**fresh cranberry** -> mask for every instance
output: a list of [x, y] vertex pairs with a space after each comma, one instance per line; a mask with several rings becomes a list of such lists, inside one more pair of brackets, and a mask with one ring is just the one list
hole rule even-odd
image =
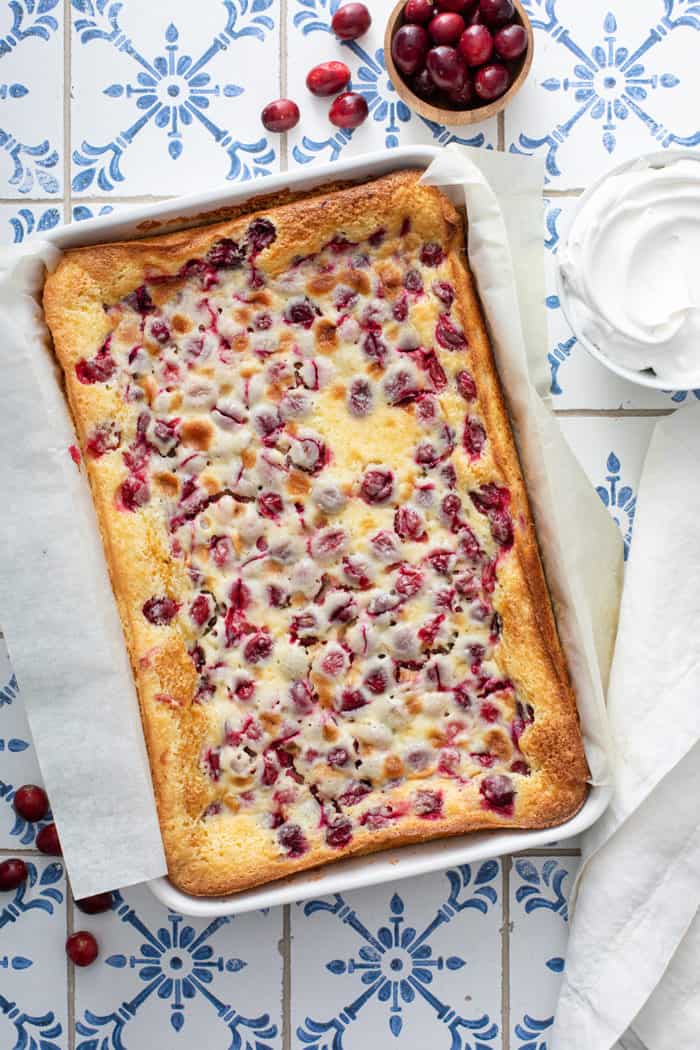
[[494, 47], [494, 40], [492, 35], [485, 25], [479, 24], [469, 26], [465, 29], [460, 38], [458, 48], [468, 66], [477, 67], [486, 63], [492, 58]]
[[433, 47], [428, 53], [426, 59], [427, 68], [433, 80], [438, 87], [446, 91], [455, 91], [461, 89], [465, 82], [467, 75], [466, 67], [463, 59], [455, 48], [445, 45]]
[[272, 651], [273, 645], [273, 641], [271, 637], [267, 632], [259, 631], [252, 635], [244, 647], [243, 652], [244, 659], [250, 663], [257, 663], [268, 658]]
[[427, 68], [424, 68], [415, 75], [411, 82], [412, 89], [416, 95], [426, 101], [432, 100], [438, 94], [439, 90]]
[[479, 0], [437, 0], [437, 6], [439, 10], [456, 12], [465, 16], [471, 13], [478, 5]]
[[158, 626], [168, 625], [176, 615], [179, 609], [179, 604], [172, 599], [165, 597], [153, 597], [145, 602], [142, 608], [143, 615], [149, 622]]
[[445, 11], [438, 14], [433, 18], [428, 27], [428, 31], [434, 43], [439, 45], [448, 44], [452, 44], [458, 41], [465, 29], [465, 21], [458, 13]]
[[449, 101], [455, 106], [459, 108], [468, 108], [473, 104], [475, 97], [474, 85], [471, 79], [467, 78], [463, 86], [457, 90], [449, 91], [447, 94]]
[[295, 824], [285, 824], [278, 830], [278, 840], [281, 846], [287, 853], [290, 858], [295, 859], [304, 855], [308, 850], [308, 844], [300, 826]]
[[337, 127], [344, 129], [354, 129], [361, 125], [367, 117], [369, 111], [366, 99], [361, 95], [355, 92], [345, 92], [337, 97], [332, 104], [329, 111], [329, 120]]
[[437, 268], [445, 260], [445, 254], [442, 248], [439, 244], [432, 242], [427, 242], [422, 247], [420, 253], [420, 261], [425, 266]]
[[373, 403], [373, 396], [372, 389], [368, 381], [364, 379], [358, 378], [353, 381], [350, 387], [348, 397], [348, 406], [351, 414], [359, 418], [366, 416], [372, 411]]
[[113, 902], [113, 894], [110, 892], [104, 892], [75, 901], [76, 907], [82, 912], [89, 915], [98, 914], [111, 910]]
[[348, 818], [338, 817], [327, 827], [325, 839], [328, 845], [334, 848], [343, 848], [349, 844], [352, 838], [352, 823]]
[[403, 13], [405, 21], [411, 23], [426, 23], [430, 21], [435, 12], [432, 0], [407, 0]]
[[394, 517], [394, 528], [399, 537], [404, 540], [419, 541], [427, 539], [427, 535], [423, 518], [418, 512], [409, 507], [401, 507], [396, 510]]
[[42, 828], [38, 833], [36, 837], [36, 847], [43, 853], [54, 856], [62, 856], [62, 850], [57, 830], [55, 823], [51, 822]]
[[349, 67], [344, 63], [339, 61], [328, 61], [315, 66], [309, 72], [306, 79], [306, 86], [312, 94], [318, 97], [328, 97], [339, 93], [346, 87], [350, 80], [351, 74]]
[[343, 768], [349, 761], [349, 755], [346, 749], [342, 747], [337, 747], [330, 750], [327, 755], [326, 760], [328, 765], [333, 768]]
[[506, 66], [499, 63], [493, 63], [478, 70], [475, 76], [474, 84], [476, 93], [483, 101], [493, 101], [505, 94], [511, 84], [511, 76]]
[[437, 323], [435, 333], [437, 341], [442, 348], [452, 351], [466, 349], [467, 345], [467, 341], [463, 332], [455, 326], [445, 314], [441, 314]]
[[98, 947], [97, 942], [93, 934], [88, 931], [79, 931], [69, 936], [66, 942], [66, 952], [69, 958], [76, 966], [85, 967], [90, 965], [94, 962], [98, 955]]
[[15, 794], [13, 802], [14, 808], [18, 815], [28, 822], [35, 822], [44, 818], [49, 808], [49, 803], [47, 795], [43, 788], [29, 784], [18, 788]]
[[213, 244], [209, 250], [206, 257], [208, 263], [215, 269], [237, 269], [242, 266], [245, 258], [245, 250], [230, 238], [223, 238]]
[[135, 475], [127, 477], [118, 489], [117, 498], [118, 507], [128, 511], [134, 512], [147, 503], [150, 499], [150, 490], [147, 481]]
[[518, 58], [527, 50], [528, 42], [527, 32], [523, 26], [515, 24], [505, 26], [498, 31], [495, 38], [495, 48], [498, 55], [505, 60], [514, 60]]
[[391, 498], [394, 490], [394, 478], [392, 472], [375, 469], [365, 472], [360, 488], [360, 494], [363, 500], [369, 504], [387, 503]]
[[88, 385], [107, 382], [115, 373], [117, 366], [116, 361], [110, 356], [106, 343], [98, 352], [96, 356], [90, 359], [80, 358], [75, 367], [76, 375], [81, 384]]
[[28, 870], [24, 861], [18, 858], [12, 858], [4, 861], [0, 863], [0, 891], [5, 892], [14, 890], [26, 881], [28, 874]]
[[279, 516], [283, 510], [283, 500], [279, 494], [272, 492], [266, 492], [259, 495], [257, 503], [259, 512], [262, 516], [273, 520]]
[[407, 24], [400, 27], [393, 38], [391, 50], [394, 61], [399, 70], [406, 76], [411, 76], [419, 70], [424, 67], [426, 55], [430, 47], [430, 39], [426, 30], [422, 25], [414, 24]]
[[480, 11], [483, 21], [488, 25], [492, 27], [503, 25], [515, 17], [515, 9], [513, 0], [480, 0]]
[[472, 460], [480, 457], [486, 444], [486, 433], [482, 425], [477, 421], [468, 417], [465, 422], [463, 437], [463, 447]]
[[511, 814], [515, 797], [515, 790], [511, 779], [504, 775], [493, 775], [484, 778], [480, 786], [480, 792], [487, 807]]
[[331, 25], [336, 36], [342, 40], [355, 40], [367, 32], [371, 25], [372, 21], [369, 10], [363, 3], [353, 2], [345, 4], [338, 9], [333, 17]]
[[263, 109], [261, 115], [261, 122], [267, 130], [274, 133], [282, 133], [290, 130], [298, 124], [300, 117], [300, 111], [298, 105], [290, 99], [282, 98], [269, 103]]
[[457, 387], [460, 394], [467, 402], [472, 402], [476, 400], [477, 396], [477, 389], [475, 381], [469, 372], [462, 370], [457, 374], [456, 379]]

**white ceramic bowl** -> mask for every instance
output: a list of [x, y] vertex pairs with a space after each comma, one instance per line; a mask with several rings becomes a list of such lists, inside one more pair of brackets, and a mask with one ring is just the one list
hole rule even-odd
[[[630, 369], [612, 360], [583, 333], [561, 266], [557, 264], [556, 269], [557, 291], [564, 316], [578, 341], [591, 355], [611, 372], [639, 386], [667, 391], [671, 390], [668, 380], [660, 379], [651, 369], [643, 370]], [[686, 159], [700, 163], [700, 154], [689, 150], [664, 150], [643, 155], [626, 162], [611, 170], [594, 182], [578, 200], [577, 205], [568, 218], [562, 237], [562, 247], [566, 245], [569, 233], [578, 215], [603, 184], [608, 180], [625, 172], [641, 162], [660, 168], [679, 160]], [[695, 385], [689, 381], [687, 388]]]

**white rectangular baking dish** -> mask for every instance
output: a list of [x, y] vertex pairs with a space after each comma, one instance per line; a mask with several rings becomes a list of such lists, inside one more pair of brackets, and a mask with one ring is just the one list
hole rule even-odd
[[[177, 912], [200, 917], [231, 915], [375, 885], [519, 851], [535, 849], [578, 834], [588, 828], [605, 812], [613, 791], [608, 785], [592, 787], [583, 808], [574, 818], [555, 829], [471, 833], [451, 839], [438, 840], [338, 862], [324, 868], [300, 873], [268, 885], [226, 897], [198, 898], [179, 891], [165, 876], [148, 884], [158, 900]], [[153, 204], [139, 206], [117, 215], [99, 218], [54, 231], [47, 238], [61, 250], [128, 238], [150, 236], [225, 217], [225, 209], [258, 197], [286, 190], [308, 190], [332, 181], [369, 179], [402, 167], [427, 168], [441, 151], [436, 147], [402, 147], [386, 152], [363, 155], [343, 161], [266, 177], [233, 188], [229, 186]]]

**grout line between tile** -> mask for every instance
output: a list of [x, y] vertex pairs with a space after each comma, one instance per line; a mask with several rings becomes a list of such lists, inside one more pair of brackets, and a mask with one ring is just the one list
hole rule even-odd
[[502, 908], [501, 953], [502, 977], [501, 984], [501, 1050], [510, 1050], [510, 896], [510, 870], [512, 862], [511, 856], [507, 856], [502, 859], [501, 869], [502, 873]]
[[585, 191], [583, 188], [574, 188], [566, 190], [558, 190], [544, 186], [544, 196], [552, 198], [576, 198], [582, 196]]
[[283, 931], [280, 946], [283, 962], [282, 985], [282, 1050], [291, 1050], [291, 989], [292, 979], [291, 956], [291, 905], [284, 905], [283, 910]]
[[505, 152], [505, 112], [502, 112], [497, 115], [497, 150], [501, 152]]
[[[68, 1037], [68, 1050], [75, 1050], [75, 965], [67, 959], [67, 1015]], [[74, 932], [74, 910], [72, 890], [67, 875], [66, 878], [66, 938]]]

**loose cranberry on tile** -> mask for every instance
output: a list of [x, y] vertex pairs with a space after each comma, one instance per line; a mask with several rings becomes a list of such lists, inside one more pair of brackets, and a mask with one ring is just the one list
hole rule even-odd
[[343, 129], [354, 129], [360, 126], [365, 120], [369, 111], [366, 99], [361, 95], [355, 92], [345, 92], [337, 97], [330, 107], [329, 118], [332, 124]]
[[18, 858], [13, 858], [3, 861], [0, 865], [0, 891], [5, 892], [11, 891], [15, 889], [25, 882], [28, 876], [28, 870], [24, 861]]
[[39, 831], [36, 838], [36, 847], [43, 853], [53, 856], [62, 856], [62, 850], [55, 823], [51, 822]]
[[281, 133], [290, 130], [296, 126], [300, 118], [299, 106], [292, 99], [278, 99], [265, 106], [261, 114], [261, 121], [267, 130], [274, 133]]
[[71, 961], [77, 966], [84, 967], [91, 965], [98, 956], [98, 947], [97, 942], [93, 934], [88, 931], [79, 931], [69, 936], [66, 942], [66, 952]]
[[329, 61], [314, 66], [307, 75], [306, 84], [309, 91], [317, 97], [329, 97], [339, 93], [346, 87], [350, 80], [351, 74], [349, 67], [343, 62], [337, 61]]
[[333, 17], [331, 25], [336, 36], [342, 40], [355, 40], [367, 32], [371, 25], [372, 21], [369, 10], [363, 3], [353, 2], [345, 4], [338, 9]]
[[18, 788], [15, 794], [13, 802], [14, 808], [18, 815], [28, 822], [35, 822], [41, 820], [47, 814], [49, 807], [48, 798], [45, 791], [39, 786], [30, 784]]
[[106, 912], [112, 908], [113, 900], [113, 895], [110, 891], [101, 893], [74, 901], [76, 906], [83, 913], [91, 915]]

